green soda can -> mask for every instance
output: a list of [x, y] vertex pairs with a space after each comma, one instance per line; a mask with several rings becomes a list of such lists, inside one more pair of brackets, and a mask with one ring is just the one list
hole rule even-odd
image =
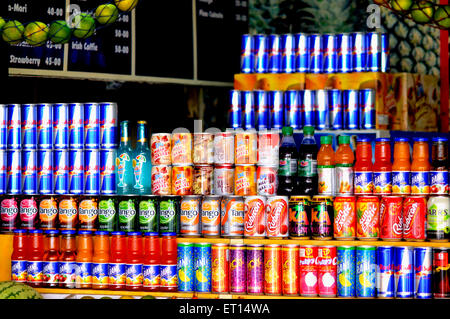
[[124, 195], [120, 196], [118, 205], [119, 209], [119, 231], [130, 232], [135, 232], [137, 228], [137, 206], [138, 200], [136, 196], [132, 195]]
[[138, 217], [139, 215], [138, 222], [139, 226], [138, 227], [138, 231], [143, 232], [158, 232], [158, 215], [157, 211], [158, 207], [158, 196], [152, 195], [146, 196], [140, 196], [138, 208], [139, 210]]
[[98, 222], [100, 231], [106, 231], [111, 232], [118, 231], [118, 204], [117, 206], [118, 200], [115, 195], [102, 195], [99, 199], [99, 203], [98, 205], [99, 209]]
[[180, 208], [181, 196], [169, 195], [161, 198], [159, 202], [159, 231], [162, 235], [162, 233], [175, 233], [179, 234], [179, 224], [178, 219], [180, 215]]

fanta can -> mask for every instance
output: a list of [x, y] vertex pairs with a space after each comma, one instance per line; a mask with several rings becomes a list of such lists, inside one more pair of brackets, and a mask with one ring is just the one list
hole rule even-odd
[[127, 250], [127, 238], [124, 232], [116, 231], [111, 233], [111, 238], [110, 257], [108, 267], [109, 289], [112, 290], [124, 290], [126, 282], [126, 272]]
[[76, 288], [92, 288], [92, 269], [93, 247], [92, 232], [88, 230], [83, 230], [78, 232], [78, 236], [76, 264]]
[[109, 273], [108, 273], [110, 253], [109, 232], [105, 231], [96, 231], [94, 234], [94, 247], [92, 261], [92, 289], [109, 289]]
[[144, 235], [144, 249], [143, 272], [143, 290], [148, 291], [158, 291], [160, 287], [160, 268], [161, 260], [160, 243], [160, 239], [157, 232], [146, 232]]
[[422, 138], [418, 137], [414, 138], [413, 151], [411, 169], [411, 194], [424, 194], [426, 195], [430, 193], [429, 180], [429, 176], [430, 166], [429, 159], [428, 142], [427, 138]]
[[194, 278], [194, 243], [178, 243], [177, 250], [177, 261], [178, 285], [178, 291], [183, 292], [191, 292], [195, 291]]
[[140, 232], [128, 232], [127, 249], [126, 277], [126, 290], [141, 290], [143, 285], [143, 242], [142, 237]]
[[392, 167], [392, 194], [397, 195], [407, 195], [411, 193], [410, 174], [411, 167], [410, 158], [410, 148], [409, 143], [407, 138], [395, 138], [394, 149], [394, 161]]
[[195, 243], [194, 246], [194, 253], [195, 287], [195, 292], [211, 292], [211, 243]]

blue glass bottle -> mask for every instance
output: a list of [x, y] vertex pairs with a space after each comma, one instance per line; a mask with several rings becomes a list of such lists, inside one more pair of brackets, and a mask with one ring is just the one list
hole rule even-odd
[[133, 154], [134, 181], [134, 185], [133, 190], [134, 194], [143, 195], [147, 194], [147, 195], [151, 194], [151, 171], [152, 167], [151, 160], [151, 153], [148, 142], [147, 133], [147, 121], [138, 121], [137, 126], [137, 139], [136, 148]]
[[133, 151], [130, 140], [129, 135], [129, 121], [123, 121], [120, 123], [121, 131], [121, 138], [119, 147], [117, 151], [116, 164], [116, 172], [117, 194], [122, 195], [133, 194], [134, 179], [132, 162], [133, 156]]

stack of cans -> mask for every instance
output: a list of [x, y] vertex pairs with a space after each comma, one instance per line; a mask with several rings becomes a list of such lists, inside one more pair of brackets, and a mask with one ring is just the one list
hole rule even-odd
[[330, 34], [307, 34], [303, 33], [278, 35], [274, 34], [268, 35], [260, 34], [254, 35], [246, 34], [242, 35], [241, 66], [241, 73], [338, 73], [361, 72], [389, 72], [389, 37], [387, 33], [369, 32], [352, 32], [354, 33]]
[[279, 130], [284, 126], [290, 126], [296, 129], [301, 129], [305, 126], [313, 126], [318, 130], [332, 130], [372, 129], [376, 129], [376, 93], [374, 89], [344, 90], [330, 89], [332, 90], [303, 90], [269, 91], [258, 90], [250, 91], [230, 90], [229, 127], [233, 129], [244, 129], [248, 130], [255, 129], [260, 131], [271, 129]]
[[117, 147], [117, 105], [113, 103], [72, 103], [44, 104], [21, 104], [0, 105], [0, 193], [15, 194], [115, 194], [115, 151]]

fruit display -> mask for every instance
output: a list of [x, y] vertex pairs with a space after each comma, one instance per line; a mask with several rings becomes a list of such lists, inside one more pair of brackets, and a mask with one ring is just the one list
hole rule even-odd
[[26, 284], [14, 281], [4, 281], [0, 283], [0, 299], [42, 299], [42, 296], [33, 288]]

